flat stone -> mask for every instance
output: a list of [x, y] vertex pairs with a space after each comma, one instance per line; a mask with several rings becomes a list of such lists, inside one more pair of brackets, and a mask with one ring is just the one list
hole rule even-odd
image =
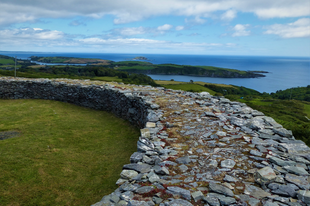
[[272, 190], [270, 191], [275, 194], [278, 194], [283, 196], [292, 197], [296, 197], [297, 194], [295, 190], [298, 190], [298, 187], [295, 185], [290, 184], [286, 185], [284, 185], [276, 183], [272, 183], [268, 185], [268, 188]]
[[264, 154], [256, 150], [252, 150], [251, 149], [250, 154], [261, 157], [261, 156]]
[[218, 165], [218, 162], [215, 160], [211, 160], [211, 163], [210, 161], [209, 166], [215, 167], [215, 169]]
[[147, 128], [143, 128], [145, 129], [140, 129], [141, 137], [145, 138], [149, 138], [150, 136], [150, 130]]
[[154, 173], [155, 172], [150, 172], [147, 176], [149, 180], [151, 183], [158, 182], [160, 180], [159, 176]]
[[182, 170], [180, 171], [184, 173], [185, 172], [189, 169], [188, 168], [186, 165], [183, 164], [179, 166], [179, 169]]
[[220, 202], [219, 201], [215, 194], [217, 193], [208, 193], [206, 197], [203, 197], [203, 200], [212, 206], [220, 206]]
[[304, 168], [295, 166], [283, 166], [285, 167], [282, 167], [290, 173], [296, 174], [297, 175], [309, 175], [309, 174]]
[[152, 201], [141, 201], [135, 200], [131, 200], [128, 202], [128, 206], [155, 206], [155, 203]]
[[259, 178], [263, 183], [267, 182], [271, 182], [275, 180], [277, 177], [277, 176], [273, 170], [273, 169], [269, 167], [265, 167], [257, 171], [256, 175], [253, 175]]
[[130, 162], [132, 163], [136, 163], [142, 160], [143, 156], [143, 153], [138, 152], [134, 152], [131, 156], [130, 158]]
[[131, 200], [134, 196], [134, 193], [130, 191], [127, 191], [125, 192], [120, 195], [120, 199], [127, 201]]
[[274, 133], [279, 134], [279, 135], [284, 137], [291, 138], [293, 136], [292, 131], [284, 129], [285, 128], [273, 128]]
[[292, 166], [297, 164], [296, 162], [288, 160], [283, 160], [279, 158], [275, 157], [271, 157], [270, 156], [269, 161], [276, 164], [280, 166]]
[[151, 166], [147, 164], [139, 164], [134, 163], [130, 164], [127, 164], [123, 166], [123, 170], [124, 169], [134, 170], [140, 173], [147, 173], [151, 170]]
[[154, 170], [156, 174], [165, 175], [169, 175], [169, 172], [167, 168], [165, 167], [157, 166], [155, 166], [151, 169], [155, 169]]
[[230, 169], [234, 167], [236, 163], [235, 162], [235, 161], [231, 159], [228, 159], [221, 161], [221, 167], [230, 168]]
[[127, 179], [131, 179], [137, 176], [138, 174], [139, 173], [133, 170], [123, 170], [120, 175], [122, 178]]
[[173, 199], [173, 200], [169, 202], [165, 202], [165, 206], [193, 206], [191, 203], [185, 200], [179, 199]]
[[156, 127], [156, 123], [152, 122], [147, 122], [146, 124], [146, 128], [155, 128]]
[[191, 195], [193, 198], [195, 202], [196, 202], [200, 200], [204, 197], [203, 193], [201, 191], [198, 191], [191, 193]]
[[232, 196], [230, 197], [234, 196], [233, 192], [231, 192], [233, 191], [224, 186], [214, 183], [210, 182], [209, 185], [209, 190], [214, 192], [228, 196]]
[[176, 158], [176, 162], [180, 164], [189, 164], [191, 161], [189, 157], [187, 156], [183, 156], [185, 157], [181, 157], [177, 159]]
[[307, 204], [308, 205], [310, 205], [310, 191], [308, 190], [301, 190], [299, 191], [298, 191], [297, 195], [298, 199]]
[[223, 180], [227, 182], [236, 182], [239, 181], [235, 178], [231, 176], [227, 175], [225, 175], [225, 178]]
[[150, 186], [144, 186], [142, 187], [141, 187], [135, 190], [135, 192], [139, 194], [143, 194], [151, 192], [153, 189], [154, 191], [154, 187]]
[[293, 174], [286, 174], [285, 176], [285, 180], [289, 182], [294, 184], [300, 188], [304, 190], [308, 190], [310, 189], [310, 185], [306, 177], [302, 176], [298, 176]]
[[258, 199], [262, 199], [263, 198], [271, 195], [270, 193], [266, 192], [260, 188], [257, 187], [252, 185], [246, 184], [245, 187], [244, 194], [246, 194], [254, 197]]
[[185, 189], [178, 187], [174, 186], [172, 187], [167, 187], [167, 192], [169, 192], [173, 195], [179, 195], [188, 200], [191, 200], [191, 194], [189, 190], [185, 190]]
[[245, 202], [248, 202], [248, 205], [251, 206], [257, 206], [261, 205], [260, 200], [259, 200], [255, 198], [251, 197], [248, 195], [241, 194], [240, 196], [239, 194], [240, 199]]
[[281, 146], [286, 149], [289, 154], [305, 154], [310, 153], [310, 149], [304, 142], [297, 140], [292, 142], [286, 143], [280, 143]]

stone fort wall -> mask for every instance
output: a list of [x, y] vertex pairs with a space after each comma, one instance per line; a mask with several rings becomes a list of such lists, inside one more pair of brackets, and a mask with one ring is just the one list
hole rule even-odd
[[310, 205], [310, 180], [309, 176], [310, 162], [310, 148], [301, 141], [294, 138], [292, 133], [284, 128], [271, 118], [258, 111], [254, 110], [242, 103], [230, 101], [222, 97], [214, 97], [205, 92], [197, 93], [169, 90], [147, 86], [128, 85], [78, 80], [59, 79], [55, 80], [39, 79], [13, 78], [1, 77], [0, 82], [0, 99], [46, 99], [67, 102], [95, 109], [109, 111], [120, 117], [130, 121], [134, 125], [141, 128], [141, 134], [137, 143], [137, 151], [130, 158], [130, 164], [124, 165], [119, 180], [115, 183], [120, 186], [112, 193], [103, 197], [95, 206], [114, 205], [158, 205], [162, 206], [175, 205], [262, 205]]

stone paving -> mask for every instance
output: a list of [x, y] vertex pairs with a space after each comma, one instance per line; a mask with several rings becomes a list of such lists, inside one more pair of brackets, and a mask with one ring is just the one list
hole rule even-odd
[[[41, 98], [44, 93], [44, 98], [55, 99], [46, 94], [46, 90], [52, 92], [60, 87], [64, 88], [56, 92], [60, 101], [66, 101], [71, 98], [84, 102], [79, 104], [101, 109], [95, 102], [100, 102], [98, 92], [110, 90], [104, 94], [114, 98], [124, 98], [118, 104], [124, 107], [122, 102], [129, 98], [132, 105], [122, 112], [126, 118], [132, 117], [132, 122], [137, 121], [136, 125], [144, 124], [137, 145], [137, 152], [131, 155], [129, 164], [124, 165], [119, 180], [115, 183], [120, 186], [112, 193], [103, 197], [101, 201], [97, 202], [92, 206], [151, 205], [169, 206], [184, 205], [209, 205], [213, 206], [228, 205], [257, 206], [261, 205], [274, 206], [280, 205], [301, 206], [310, 205], [310, 181], [309, 177], [310, 161], [310, 148], [301, 141], [294, 138], [292, 132], [287, 130], [270, 117], [265, 116], [262, 112], [254, 110], [243, 103], [233, 102], [223, 97], [215, 97], [206, 92], [196, 93], [170, 90], [145, 86], [127, 85], [116, 83], [108, 83], [72, 80], [38, 80], [2, 78], [0, 82], [3, 88], [8, 85], [5, 89], [0, 90], [0, 98]], [[80, 92], [90, 92], [86, 97], [89, 101], [93, 98], [91, 103], [81, 100]], [[147, 107], [139, 105], [136, 98], [141, 100]], [[117, 108], [111, 111], [119, 113], [122, 108]], [[40, 86], [32, 87], [39, 82]], [[34, 93], [29, 90], [36, 88]], [[70, 85], [69, 91], [65, 85]], [[145, 115], [147, 120], [141, 120]], [[42, 88], [42, 94], [38, 92]], [[80, 90], [73, 89], [74, 86]], [[139, 114], [140, 118], [135, 118]], [[27, 95], [22, 94], [26, 91]]]

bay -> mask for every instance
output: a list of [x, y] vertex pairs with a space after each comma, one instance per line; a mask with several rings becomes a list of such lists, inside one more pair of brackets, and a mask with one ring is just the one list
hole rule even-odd
[[143, 56], [149, 59], [149, 62], [156, 64], [160, 64], [169, 63], [183, 65], [192, 65], [197, 66], [201, 65], [208, 66], [214, 66], [249, 71], [267, 71], [266, 77], [258, 78], [221, 78], [199, 77], [179, 75], [148, 75], [157, 80], [169, 80], [173, 79], [177, 81], [189, 82], [189, 80], [223, 84], [230, 84], [254, 89], [260, 92], [266, 92], [268, 93], [293, 87], [302, 87], [310, 85], [310, 58], [302, 57], [284, 57], [250, 56], [231, 56], [209, 55], [183, 55], [161, 54], [123, 54], [101, 53], [58, 53], [52, 52], [48, 53], [44, 52], [5, 52], [1, 51], [0, 54], [20, 58], [26, 59], [33, 55], [36, 56], [61, 56], [87, 58], [97, 58], [115, 61], [119, 61], [130, 60], [138, 56]]

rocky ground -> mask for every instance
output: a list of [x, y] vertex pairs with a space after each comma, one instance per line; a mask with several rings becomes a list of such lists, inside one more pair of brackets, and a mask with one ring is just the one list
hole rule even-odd
[[243, 103], [233, 102], [222, 97], [214, 97], [205, 92], [201, 93], [195, 93], [148, 87], [132, 87], [126, 88], [152, 102], [152, 110], [149, 110], [148, 122], [145, 128], [141, 130], [141, 136], [137, 144], [137, 151], [130, 158], [130, 164], [124, 165], [118, 181], [119, 188], [109, 195], [105, 196], [93, 206], [114, 205], [158, 205], [162, 206], [175, 205], [209, 205], [213, 206], [228, 205], [266, 205], [270, 206], [285, 205], [295, 206], [304, 205], [310, 205], [310, 183], [309, 179], [310, 159], [310, 148], [301, 141], [295, 140], [291, 132], [285, 129], [271, 118], [258, 111], [252, 109]]

